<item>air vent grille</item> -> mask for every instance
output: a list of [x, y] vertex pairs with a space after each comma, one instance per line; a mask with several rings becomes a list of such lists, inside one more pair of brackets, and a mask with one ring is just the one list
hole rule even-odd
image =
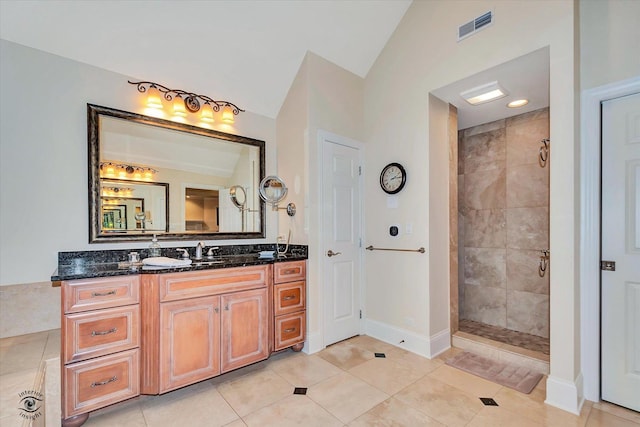
[[458, 27], [458, 41], [459, 41], [468, 37], [480, 30], [487, 27], [493, 23], [493, 11], [489, 11]]

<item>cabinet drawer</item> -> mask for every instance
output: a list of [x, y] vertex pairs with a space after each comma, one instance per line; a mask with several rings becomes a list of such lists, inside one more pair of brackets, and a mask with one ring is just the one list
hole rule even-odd
[[137, 349], [72, 364], [64, 367], [64, 400], [63, 405], [64, 411], [63, 418], [68, 418], [75, 415], [87, 412], [139, 395], [139, 361]]
[[299, 281], [295, 282], [274, 285], [274, 315], [280, 315], [299, 311], [305, 309], [305, 281]]
[[275, 337], [274, 350], [280, 350], [304, 341], [305, 337], [306, 321], [306, 311], [275, 317]]
[[274, 283], [280, 283], [293, 281], [300, 280], [305, 280], [306, 276], [306, 261], [291, 261], [293, 262], [274, 263]]
[[159, 275], [160, 293], [160, 301], [163, 302], [203, 296], [215, 295], [232, 292], [266, 287], [268, 280], [268, 266], [262, 265], [245, 267], [208, 270], [185, 273], [171, 273]]
[[62, 282], [62, 296], [65, 313], [70, 313], [135, 304], [139, 303], [139, 275], [130, 275], [105, 278], [91, 279], [82, 279]]
[[83, 360], [120, 351], [131, 349], [139, 346], [139, 305], [128, 306], [66, 315], [64, 319], [65, 337], [63, 357], [65, 363]]

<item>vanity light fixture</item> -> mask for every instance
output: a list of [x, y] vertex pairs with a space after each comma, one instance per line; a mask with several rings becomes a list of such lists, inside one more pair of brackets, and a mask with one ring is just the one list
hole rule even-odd
[[507, 105], [507, 107], [512, 108], [518, 108], [526, 105], [530, 102], [529, 101], [528, 99], [519, 99], [509, 102]]
[[471, 89], [460, 93], [460, 96], [472, 105], [477, 105], [502, 98], [508, 95], [507, 91], [499, 85], [497, 81], [495, 81]]
[[[102, 187], [102, 196], [109, 197], [131, 197], [134, 190], [133, 188], [123, 187]], [[114, 204], [118, 202], [113, 201], [104, 201], [103, 203], [107, 204], [109, 203]]]
[[234, 123], [234, 116], [245, 111], [229, 101], [217, 101], [205, 95], [201, 95], [179, 89], [171, 89], [154, 82], [142, 81], [137, 82], [131, 81], [127, 82], [136, 86], [139, 93], [148, 93], [147, 105], [152, 108], [162, 108], [162, 101], [159, 94], [167, 101], [172, 103], [174, 116], [186, 117], [187, 112], [195, 113], [201, 110], [201, 120], [209, 123], [213, 122], [213, 112], [222, 112], [222, 122], [230, 124]]
[[137, 180], [152, 180], [154, 174], [158, 172], [157, 170], [147, 167], [137, 166], [125, 164], [120, 164], [112, 162], [100, 162], [99, 169], [100, 167], [100, 175], [106, 177], [112, 178], [116, 177], [121, 178]]

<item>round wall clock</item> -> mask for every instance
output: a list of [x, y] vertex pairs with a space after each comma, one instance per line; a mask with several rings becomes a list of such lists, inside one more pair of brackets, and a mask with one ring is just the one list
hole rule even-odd
[[380, 177], [380, 183], [382, 190], [389, 194], [395, 194], [402, 190], [406, 182], [406, 172], [403, 166], [398, 163], [390, 163], [383, 168]]

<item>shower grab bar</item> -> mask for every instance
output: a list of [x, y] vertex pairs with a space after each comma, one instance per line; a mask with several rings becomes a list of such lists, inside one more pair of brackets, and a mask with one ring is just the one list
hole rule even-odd
[[542, 139], [541, 141], [542, 145], [539, 150], [539, 158], [540, 166], [545, 168], [549, 153], [549, 144], [550, 140], [548, 139]]
[[414, 252], [425, 253], [426, 251], [424, 247], [420, 247], [419, 249], [405, 249], [385, 248], [378, 248], [371, 245], [367, 247], [364, 249], [371, 251], [377, 250], [388, 251], [410, 252]]

